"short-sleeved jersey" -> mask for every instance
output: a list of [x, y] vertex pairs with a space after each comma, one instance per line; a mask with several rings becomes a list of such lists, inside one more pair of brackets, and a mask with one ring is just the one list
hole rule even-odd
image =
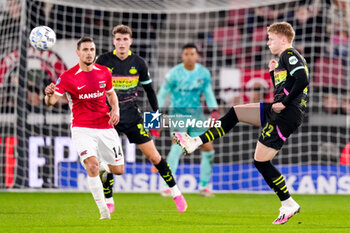
[[81, 70], [78, 64], [62, 74], [60, 78], [58, 79], [56, 84], [55, 93], [61, 96], [66, 93], [72, 112], [72, 127], [82, 127], [100, 129], [114, 128], [113, 126], [108, 124], [109, 118], [107, 114], [109, 112], [109, 108], [106, 102], [106, 96], [105, 92], [109, 92], [113, 91], [112, 80], [111, 74], [106, 67], [96, 64], [93, 65], [93, 71], [85, 72]]
[[[281, 54], [279, 58], [278, 64], [274, 71], [274, 77], [272, 78], [272, 82], [275, 88], [274, 95], [274, 102], [282, 102], [292, 89], [295, 81], [295, 79], [293, 76], [296, 71], [300, 69], [305, 69], [307, 75], [309, 76], [309, 72], [306, 63], [305, 59], [301, 56], [297, 50], [292, 47], [290, 47]], [[308, 100], [308, 88], [306, 87], [302, 93], [293, 100], [289, 103], [298, 107], [304, 106], [305, 107]]]
[[97, 58], [96, 63], [105, 66], [109, 69], [112, 74], [112, 82], [118, 96], [119, 102], [124, 102], [136, 99], [137, 95], [137, 87], [140, 82], [143, 86], [152, 82], [149, 75], [148, 68], [144, 59], [130, 51], [128, 56], [125, 60], [120, 60], [116, 55], [116, 50], [101, 55]]
[[195, 109], [201, 107], [200, 98], [202, 92], [205, 96], [206, 101], [208, 107], [212, 110], [218, 107], [214, 94], [212, 90], [211, 81], [211, 76], [209, 70], [200, 64], [196, 63], [194, 70], [190, 71], [185, 68], [183, 63], [180, 63], [173, 68], [167, 73], [165, 82], [161, 88], [157, 96], [159, 105], [160, 108], [164, 107], [164, 101], [166, 96], [170, 93], [170, 107], [176, 109], [180, 108], [185, 109]]

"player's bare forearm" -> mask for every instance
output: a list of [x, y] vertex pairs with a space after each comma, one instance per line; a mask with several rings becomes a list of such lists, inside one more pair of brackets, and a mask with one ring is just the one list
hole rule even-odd
[[55, 84], [52, 83], [46, 87], [45, 90], [45, 104], [49, 106], [54, 105], [58, 100], [60, 96], [56, 95], [55, 92]]
[[109, 123], [109, 124], [114, 125], [118, 124], [120, 116], [119, 111], [119, 107], [118, 98], [115, 92], [113, 91], [111, 92], [106, 92], [107, 100], [108, 98], [108, 103], [109, 103], [111, 107], [111, 110], [108, 114], [110, 118]]

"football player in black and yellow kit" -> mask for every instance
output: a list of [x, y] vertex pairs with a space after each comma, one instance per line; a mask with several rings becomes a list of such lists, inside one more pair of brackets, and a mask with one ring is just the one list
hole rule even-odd
[[269, 65], [269, 69], [274, 87], [274, 99], [273, 103], [253, 103], [235, 106], [231, 108], [227, 114], [220, 119], [221, 123], [221, 127], [213, 127], [201, 135], [194, 138], [174, 132], [174, 137], [187, 154], [191, 153], [201, 145], [208, 142], [223, 136], [233, 128], [238, 122], [242, 122], [262, 127], [261, 134], [258, 140], [254, 156], [254, 164], [269, 186], [278, 196], [282, 204], [279, 215], [273, 224], [284, 224], [293, 216], [300, 211], [300, 206], [293, 200], [288, 191], [284, 177], [280, 172], [271, 162], [283, 145], [287, 139], [302, 123], [305, 113], [308, 96], [309, 73], [305, 60], [292, 45], [295, 34], [294, 30], [290, 24], [285, 22], [279, 22], [271, 25], [268, 29], [268, 40], [267, 44], [272, 54], [279, 57], [278, 63], [275, 59], [270, 60]]
[[[149, 74], [147, 65], [144, 59], [130, 51], [130, 47], [132, 43], [132, 30], [127, 26], [121, 25], [114, 27], [112, 33], [115, 49], [102, 55], [97, 58], [96, 63], [108, 67], [112, 75], [112, 81], [119, 100], [120, 114], [120, 121], [115, 127], [119, 134], [125, 133], [131, 143], [136, 143], [140, 149], [157, 169], [159, 173], [170, 188], [174, 200], [179, 212], [183, 212], [187, 209], [187, 204], [183, 196], [177, 186], [171, 171], [165, 159], [162, 158], [155, 146], [153, 141], [149, 136], [148, 132], [143, 129], [143, 118], [139, 107], [135, 101], [138, 95], [137, 88], [140, 83], [146, 93], [151, 106], [154, 111], [158, 110], [158, 104], [156, 95], [152, 86], [152, 81]], [[104, 184], [106, 201], [112, 213], [114, 210], [114, 203], [112, 195], [113, 179], [113, 175], [108, 172], [107, 178]]]

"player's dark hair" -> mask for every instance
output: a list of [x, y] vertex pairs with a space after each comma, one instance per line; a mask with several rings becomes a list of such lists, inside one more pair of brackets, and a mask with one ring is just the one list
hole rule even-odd
[[289, 42], [291, 42], [293, 41], [295, 36], [295, 32], [292, 26], [292, 25], [287, 22], [276, 22], [278, 23], [274, 23], [267, 28], [267, 32], [278, 34], [280, 34], [286, 36]]
[[81, 49], [80, 48], [80, 45], [85, 42], [93, 42], [91, 43], [95, 42], [92, 40], [94, 39], [88, 36], [84, 36], [80, 38], [77, 43], [77, 50]]
[[182, 51], [184, 51], [186, 49], [191, 48], [195, 49], [198, 54], [198, 49], [196, 45], [192, 43], [188, 43], [186, 44], [182, 47]]
[[119, 25], [115, 26], [112, 31], [112, 35], [115, 36], [115, 34], [119, 33], [120, 34], [129, 34], [131, 39], [132, 35], [132, 31], [130, 27], [122, 24]]

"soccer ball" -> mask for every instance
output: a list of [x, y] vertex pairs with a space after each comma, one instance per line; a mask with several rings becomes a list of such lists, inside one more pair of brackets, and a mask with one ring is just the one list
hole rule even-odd
[[45, 26], [39, 26], [32, 29], [32, 30], [29, 37], [31, 45], [36, 49], [40, 51], [44, 51], [49, 49], [50, 48], [55, 44], [56, 40], [56, 35], [54, 31], [49, 27]]

